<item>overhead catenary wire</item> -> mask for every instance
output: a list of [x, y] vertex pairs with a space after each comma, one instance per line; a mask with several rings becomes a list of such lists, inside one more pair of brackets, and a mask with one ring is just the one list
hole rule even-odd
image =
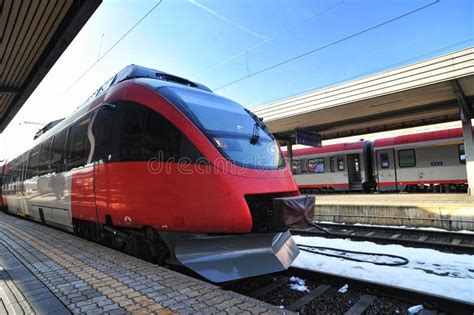
[[396, 21], [432, 6], [440, 2], [440, 0], [435, 0], [435, 1], [410, 11], [398, 16], [377, 24], [358, 32], [349, 35], [324, 45], [308, 51], [298, 55], [275, 64], [240, 78], [225, 84], [213, 89], [215, 91], [219, 90], [242, 81], [283, 65], [306, 56], [330, 47], [338, 44], [371, 31], [378, 28]]
[[274, 34], [270, 37], [263, 40], [251, 46], [244, 49], [237, 53], [210, 67], [197, 75], [196, 78], [198, 78], [215, 69], [226, 64], [231, 61], [243, 55], [247, 55], [247, 62], [248, 60], [248, 53], [272, 41], [283, 33], [288, 32], [294, 29], [301, 24], [302, 24], [317, 17], [321, 16], [333, 9], [343, 4], [345, 0], [341, 0], [333, 5], [328, 7], [321, 11], [316, 12], [300, 22], [298, 25], [283, 30], [279, 32]]
[[66, 91], [70, 91], [80, 80], [86, 76], [89, 71], [93, 69], [98, 63], [116, 47], [125, 37], [129, 34], [149, 15], [162, 3], [162, 0], [159, 0], [156, 4], [143, 15], [139, 20], [120, 37], [111, 47], [100, 56], [98, 58], [85, 72], [81, 74], [78, 78]]

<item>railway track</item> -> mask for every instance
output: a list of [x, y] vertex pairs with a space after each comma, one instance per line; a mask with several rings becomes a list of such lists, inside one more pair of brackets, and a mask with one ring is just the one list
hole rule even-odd
[[[345, 314], [349, 315], [368, 314], [407, 314], [409, 308], [422, 304], [425, 312], [420, 314], [472, 314], [474, 310], [474, 304], [418, 291], [347, 277], [297, 268], [291, 268], [284, 272], [247, 279], [224, 285], [224, 288], [276, 305], [283, 309], [302, 314]], [[302, 292], [290, 289], [291, 282], [303, 278], [308, 291]]]
[[318, 225], [326, 229], [329, 233], [314, 228], [306, 230], [300, 230], [296, 229], [292, 230], [292, 234], [306, 236], [319, 236], [329, 238], [347, 238], [357, 241], [370, 241], [381, 244], [397, 244], [414, 247], [430, 248], [452, 253], [469, 254], [474, 254], [474, 234], [469, 233], [416, 229], [393, 227], [367, 226], [333, 223], [318, 223]]

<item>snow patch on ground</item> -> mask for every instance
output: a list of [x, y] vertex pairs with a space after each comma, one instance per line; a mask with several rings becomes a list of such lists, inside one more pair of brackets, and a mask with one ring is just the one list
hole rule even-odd
[[309, 290], [307, 286], [305, 284], [305, 280], [302, 279], [298, 277], [294, 277], [294, 276], [289, 279], [290, 283], [289, 285], [291, 290], [294, 290], [302, 292], [309, 292]]
[[415, 305], [417, 306], [413, 306], [409, 308], [407, 309], [409, 310], [407, 310], [409, 314], [417, 314], [422, 310], [424, 309], [423, 305]]
[[324, 256], [301, 251], [299, 255], [294, 262], [293, 266], [345, 276], [367, 280], [440, 295], [467, 301], [474, 302], [474, 255], [462, 255], [445, 253], [430, 249], [405, 247], [400, 245], [383, 245], [370, 242], [358, 242], [347, 239], [328, 239], [320, 237], [293, 236], [297, 244], [330, 247], [354, 251], [369, 252], [398, 255], [409, 259], [409, 264], [397, 267], [383, 266], [346, 260], [340, 258]]
[[348, 289], [349, 285], [348, 287], [348, 284], [346, 284], [337, 291], [340, 293], [346, 293]]

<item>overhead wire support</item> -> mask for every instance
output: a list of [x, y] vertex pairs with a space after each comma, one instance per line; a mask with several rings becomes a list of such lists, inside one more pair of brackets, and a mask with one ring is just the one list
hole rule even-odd
[[111, 51], [131, 32], [150, 14], [162, 3], [162, 0], [160, 0], [149, 10], [148, 10], [146, 14], [141, 18], [129, 29], [106, 51], [102, 55], [98, 57], [97, 61], [92, 64], [67, 90], [68, 91], [69, 91], [91, 70]]
[[226, 87], [242, 81], [249, 78], [260, 74], [298, 59], [322, 50], [340, 43], [376, 29], [393, 22], [423, 10], [440, 2], [440, 0], [435, 0], [435, 1], [403, 14], [358, 32], [339, 39], [330, 43], [311, 50], [278, 63], [238, 79], [225, 84], [213, 89], [215, 91], [219, 90]]

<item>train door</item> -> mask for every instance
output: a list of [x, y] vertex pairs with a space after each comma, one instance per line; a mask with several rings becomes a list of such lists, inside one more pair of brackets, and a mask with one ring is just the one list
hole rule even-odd
[[1, 166], [0, 167], [0, 210], [3, 210], [4, 206], [3, 201], [3, 192], [4, 175], [4, 171], [5, 165]]
[[347, 167], [348, 171], [349, 189], [352, 190], [362, 190], [361, 173], [361, 166], [360, 155], [358, 154], [350, 154], [348, 155], [347, 156]]
[[21, 161], [19, 173], [19, 178], [17, 196], [19, 200], [20, 212], [23, 215], [27, 216], [29, 215], [28, 206], [25, 187], [26, 173], [28, 157], [28, 153], [26, 153], [21, 157]]
[[396, 174], [395, 153], [394, 149], [388, 149], [384, 150], [380, 150], [376, 151], [376, 160], [378, 180], [379, 189], [380, 191], [391, 190], [397, 190], [398, 188], [397, 178]]
[[91, 122], [94, 116], [87, 114], [80, 119], [69, 128], [66, 147], [66, 166], [67, 170], [66, 181], [66, 186], [71, 188], [70, 189], [71, 218], [65, 217], [67, 220], [75, 219], [84, 221], [97, 222], [97, 214], [95, 190], [95, 166], [90, 160], [91, 151], [94, 149], [94, 140], [91, 134]]

